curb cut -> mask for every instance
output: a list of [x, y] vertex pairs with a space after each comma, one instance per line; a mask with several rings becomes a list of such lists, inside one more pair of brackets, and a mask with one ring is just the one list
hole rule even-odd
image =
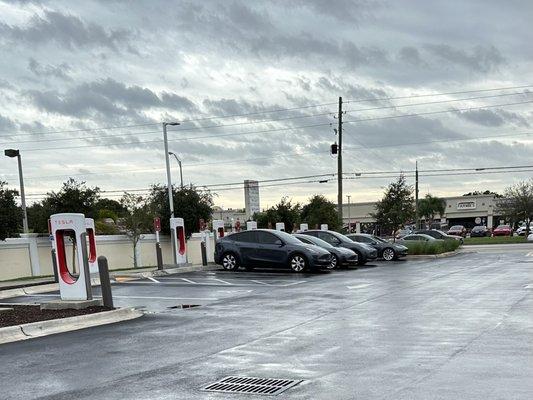
[[130, 308], [122, 308], [114, 310], [91, 314], [36, 322], [2, 328], [0, 328], [0, 344], [24, 340], [77, 330], [124, 321], [135, 319], [143, 315], [142, 311]]

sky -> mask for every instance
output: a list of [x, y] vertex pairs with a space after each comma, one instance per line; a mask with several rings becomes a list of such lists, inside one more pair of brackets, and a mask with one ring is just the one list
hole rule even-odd
[[[0, 1], [0, 147], [21, 149], [26, 189], [30, 203], [42, 199], [44, 192], [57, 191], [69, 176], [102, 189], [107, 197], [118, 199], [124, 190], [144, 190], [153, 184], [166, 182], [161, 121], [178, 121], [181, 125], [169, 127], [169, 149], [182, 160], [184, 183], [212, 188], [215, 205], [235, 208], [244, 207], [243, 180], [267, 180], [336, 173], [337, 158], [329, 154], [329, 146], [337, 141], [338, 99], [343, 98], [344, 195], [351, 195], [351, 202], [379, 200], [385, 187], [402, 172], [413, 185], [415, 161], [420, 169], [420, 195], [454, 196], [475, 190], [503, 191], [507, 186], [532, 176], [532, 171], [501, 173], [466, 171], [475, 168], [533, 165], [532, 109], [533, 91], [532, 1], [449, 0], [374, 1], [370, 0], [174, 1], [158, 0], [142, 1]], [[260, 184], [261, 207], [272, 206], [285, 196], [302, 203], [316, 193], [336, 201], [336, 177], [332, 176]], [[19, 187], [16, 161], [2, 156], [0, 160], [0, 178], [14, 188]], [[171, 158], [173, 182], [179, 184], [178, 164]], [[440, 177], [436, 171], [465, 168], [465, 172], [451, 171]], [[375, 171], [390, 171], [380, 177]]]

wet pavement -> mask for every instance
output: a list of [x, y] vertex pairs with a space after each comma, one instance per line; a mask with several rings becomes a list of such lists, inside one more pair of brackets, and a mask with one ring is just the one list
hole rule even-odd
[[[258, 395], [208, 393], [200, 390], [206, 385], [229, 375], [304, 380], [277, 397], [292, 399], [533, 399], [533, 246], [502, 252], [471, 253], [443, 259], [378, 263], [361, 269], [299, 275], [288, 272], [259, 271], [234, 273], [222, 271], [192, 273], [113, 284], [116, 305], [141, 307], [148, 313], [137, 320], [19, 342], [0, 346], [1, 399], [250, 399], [263, 397]], [[48, 300], [58, 295], [52, 293], [11, 300], [28, 302]], [[183, 304], [197, 304], [202, 306], [188, 309], [174, 308]]]

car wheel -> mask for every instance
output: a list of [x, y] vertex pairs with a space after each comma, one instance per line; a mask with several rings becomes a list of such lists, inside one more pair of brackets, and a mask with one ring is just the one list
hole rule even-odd
[[385, 261], [391, 261], [395, 259], [396, 257], [396, 255], [394, 249], [390, 248], [385, 248], [383, 251], [383, 252], [382, 256]]
[[332, 257], [331, 263], [328, 265], [327, 269], [332, 270], [338, 267], [339, 265], [339, 261], [337, 256], [333, 254]]
[[239, 265], [238, 259], [234, 253], [225, 253], [222, 258], [222, 265], [224, 269], [230, 271], [234, 271], [238, 269]]
[[307, 262], [303, 255], [298, 254], [294, 254], [290, 259], [290, 268], [295, 272], [303, 272], [307, 267]]

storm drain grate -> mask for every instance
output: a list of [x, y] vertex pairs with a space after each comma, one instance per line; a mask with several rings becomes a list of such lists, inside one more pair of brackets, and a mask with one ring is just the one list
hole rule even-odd
[[297, 385], [303, 381], [301, 380], [279, 379], [266, 378], [229, 376], [208, 385], [202, 389], [202, 391], [232, 393], [241, 393], [263, 395], [270, 395], [272, 396], [280, 394], [288, 389]]

